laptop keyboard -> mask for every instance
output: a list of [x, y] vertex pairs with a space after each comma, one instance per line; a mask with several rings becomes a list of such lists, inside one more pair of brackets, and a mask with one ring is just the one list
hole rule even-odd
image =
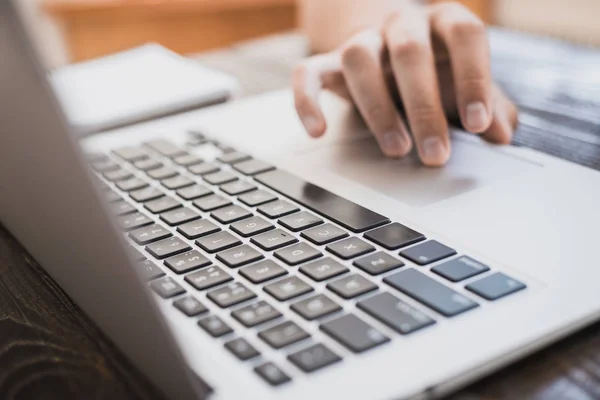
[[[241, 361], [251, 363], [257, 375], [275, 387], [290, 382], [290, 367], [308, 374], [343, 361], [338, 345], [354, 353], [368, 352], [398, 339], [398, 335], [418, 334], [422, 329], [435, 329], [436, 321], [474, 310], [483, 302], [492, 302], [526, 288], [525, 284], [478, 261], [416, 231], [255, 158], [195, 133], [184, 147], [163, 139], [113, 150], [110, 154], [92, 154], [88, 158], [118, 224], [130, 241], [130, 249], [142, 275], [154, 292], [188, 318], [193, 318], [201, 330], [221, 341], [224, 349]], [[258, 342], [286, 354], [276, 362], [260, 354]], [[197, 146], [211, 146], [219, 155], [214, 159], [203, 159], [195, 154]], [[319, 340], [309, 333], [315, 322], [325, 335]], [[215, 314], [218, 309], [228, 310], [231, 319], [227, 321]], [[289, 308], [297, 318], [284, 318], [283, 308]], [[351, 302], [355, 307], [344, 307]]]

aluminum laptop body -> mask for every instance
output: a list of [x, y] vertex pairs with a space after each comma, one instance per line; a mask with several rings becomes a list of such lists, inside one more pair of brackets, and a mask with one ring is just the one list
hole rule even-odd
[[[290, 92], [279, 92], [97, 135], [77, 143], [70, 133], [9, 1], [0, 2], [0, 118], [4, 130], [0, 161], [0, 220], [14, 234], [67, 293], [169, 398], [262, 399], [343, 398], [347, 399], [430, 398], [449, 393], [592, 322], [600, 317], [599, 272], [595, 248], [600, 217], [600, 173], [525, 148], [495, 147], [459, 131], [453, 133], [454, 154], [447, 168], [425, 169], [413, 158], [392, 161], [382, 158], [373, 140], [348, 105], [332, 97], [323, 98], [331, 128], [323, 140], [308, 140], [295, 116]], [[375, 252], [404, 263], [380, 274], [357, 262], [364, 256], [345, 259], [344, 250], [331, 244], [315, 245], [299, 232], [285, 231], [287, 235], [322, 253], [347, 270], [340, 278], [313, 280], [304, 263], [288, 266], [284, 249], [260, 253], [285, 270], [286, 276], [256, 285], [239, 272], [244, 268], [226, 267], [225, 253], [210, 253], [180, 233], [176, 226], [164, 228], [254, 294], [252, 300], [229, 306], [222, 303], [227, 297], [194, 287], [200, 283], [152, 254], [161, 249], [136, 246], [152, 266], [210, 310], [191, 318], [173, 306], [179, 295], [165, 299], [147, 287], [153, 285], [136, 274], [138, 262], [128, 255], [126, 244], [136, 245], [117, 223], [124, 220], [110, 217], [112, 207], [103, 199], [106, 186], [124, 198], [124, 202], [146, 213], [148, 207], [134, 202], [122, 187], [88, 168], [81, 152], [106, 154], [127, 172], [148, 183], [150, 175], [115, 157], [111, 150], [166, 140], [185, 150], [188, 157], [223, 158], [226, 145], [278, 169], [254, 176], [239, 165], [215, 162], [219, 169], [309, 214], [314, 214], [348, 235], [345, 239], [368, 244]], [[324, 210], [323, 199], [342, 199], [388, 220], [366, 231], [352, 224], [361, 218], [338, 221], [315, 212]], [[395, 250], [368, 239], [372, 230], [387, 226], [387, 221], [413, 229], [428, 238]], [[183, 175], [283, 230], [282, 218], [266, 218], [267, 209], [243, 203], [238, 195], [227, 197], [221, 184], [207, 184], [207, 176], [190, 173], [193, 169], [174, 164], [174, 158], [163, 161]], [[403, 306], [390, 311], [414, 317], [405, 328], [430, 321], [412, 333], [368, 312], [368, 300], [388, 293]], [[337, 303], [342, 310], [309, 322], [291, 305], [322, 292]], [[232, 313], [263, 300], [282, 315], [264, 325], [247, 328]], [[284, 321], [294, 321], [309, 336], [276, 350], [272, 342], [278, 339], [263, 332]], [[286, 301], [265, 290], [268, 285], [294, 276], [313, 288], [311, 292]], [[345, 300], [333, 283], [350, 273], [374, 284], [375, 290]], [[501, 298], [485, 298], [481, 281], [502, 273], [521, 289]], [[467, 255], [481, 271], [455, 282], [440, 273], [443, 264]], [[414, 294], [429, 284], [441, 294], [450, 289], [454, 306], [462, 306], [465, 312], [455, 313]], [[458, 253], [434, 262], [410, 256], [424, 243], [438, 242]], [[216, 338], [197, 324], [209, 314], [231, 326], [235, 332]], [[225, 344], [237, 337], [245, 339], [261, 354], [243, 362]], [[323, 354], [302, 352], [321, 343], [339, 358], [312, 373], [305, 369]], [[254, 370], [268, 362], [276, 366], [290, 379], [274, 387]], [[206, 220], [218, 225], [216, 212], [196, 210], [205, 197], [199, 197], [195, 210]], [[185, 147], [198, 138], [191, 129], [220, 143]], [[351, 314], [371, 328], [363, 337], [356, 320], [340, 319]], [[307, 182], [293, 199], [287, 196], [294, 182]], [[253, 239], [231, 234], [247, 246], [260, 250]], [[420, 287], [405, 287], [410, 278], [421, 283]], [[153, 222], [164, 224], [162, 217], [148, 213]], [[330, 216], [340, 216], [340, 209], [329, 209]], [[230, 282], [213, 290], [232, 288]], [[338, 329], [344, 323], [356, 329]]]

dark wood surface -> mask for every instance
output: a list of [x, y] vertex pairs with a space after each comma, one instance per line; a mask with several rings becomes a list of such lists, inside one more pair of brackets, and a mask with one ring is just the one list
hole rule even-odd
[[[0, 399], [105, 399], [109, 400], [130, 399], [160, 399], [159, 395], [89, 319], [80, 311], [18, 242], [0, 224]], [[451, 396], [457, 399], [587, 399], [600, 398], [600, 322]], [[247, 93], [254, 93], [286, 85], [292, 63], [303, 43], [299, 36], [292, 35], [254, 43], [199, 57], [204, 63], [230, 72], [242, 78], [242, 85]], [[600, 165], [600, 153], [596, 155], [594, 146], [582, 149], [579, 145], [561, 142], [547, 151], [564, 152], [565, 157], [586, 156], [580, 162], [593, 166]], [[523, 137], [531, 142], [532, 147], [543, 146], [525, 132]], [[591, 133], [600, 132], [600, 125], [591, 124]], [[530, 108], [537, 109], [535, 101], [528, 99]]]

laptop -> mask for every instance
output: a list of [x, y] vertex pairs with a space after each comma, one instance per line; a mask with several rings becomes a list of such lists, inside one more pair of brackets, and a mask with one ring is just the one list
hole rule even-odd
[[598, 319], [600, 312], [596, 247], [600, 192], [600, 173], [524, 148], [494, 146], [459, 131], [453, 132], [454, 153], [449, 165], [440, 169], [423, 169], [415, 158], [392, 160], [382, 158], [374, 141], [348, 105], [330, 96], [323, 99], [331, 130], [319, 142], [308, 139], [294, 113], [291, 93], [284, 91], [154, 121], [77, 140], [70, 131], [10, 0], [0, 2], [0, 117], [4, 134], [0, 164], [0, 219], [79, 306], [169, 399], [307, 399], [422, 399], [442, 396], [533, 352]]

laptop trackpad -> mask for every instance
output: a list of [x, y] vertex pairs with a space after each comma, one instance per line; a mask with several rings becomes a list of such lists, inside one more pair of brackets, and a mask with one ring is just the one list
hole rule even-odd
[[326, 146], [305, 154], [313, 165], [319, 165], [345, 178], [359, 183], [413, 207], [423, 207], [491, 184], [500, 180], [505, 180], [539, 169], [539, 165], [516, 156], [501, 152], [494, 148], [478, 141], [456, 135], [453, 139], [453, 154], [445, 168], [427, 168], [422, 166], [415, 153], [403, 159], [388, 159], [383, 156], [374, 139], [365, 138]]

